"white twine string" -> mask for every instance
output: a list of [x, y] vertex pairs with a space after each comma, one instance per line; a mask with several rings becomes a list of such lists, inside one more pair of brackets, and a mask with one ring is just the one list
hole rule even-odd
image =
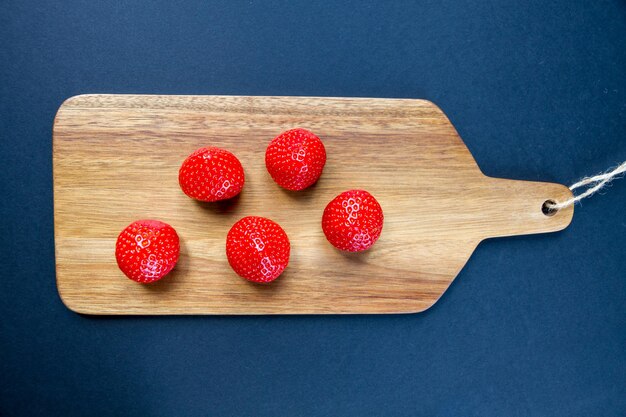
[[565, 201], [553, 203], [551, 202], [546, 203], [546, 206], [551, 210], [559, 210], [570, 206], [581, 200], [590, 196], [601, 190], [613, 180], [618, 178], [619, 175], [626, 172], [626, 160], [619, 165], [619, 166], [604, 173], [590, 177], [586, 177], [568, 188], [572, 191], [581, 187], [588, 186], [588, 188], [584, 192]]

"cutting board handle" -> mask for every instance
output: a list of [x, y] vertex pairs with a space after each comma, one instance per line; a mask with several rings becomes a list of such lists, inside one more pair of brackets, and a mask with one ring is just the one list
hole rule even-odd
[[552, 232], [562, 230], [570, 224], [573, 216], [573, 206], [568, 207], [552, 213], [545, 213], [542, 209], [546, 200], [563, 201], [572, 197], [571, 191], [564, 185], [554, 183], [513, 180], [488, 177], [485, 186], [485, 192], [492, 208], [484, 211], [489, 221], [485, 222], [485, 238]]

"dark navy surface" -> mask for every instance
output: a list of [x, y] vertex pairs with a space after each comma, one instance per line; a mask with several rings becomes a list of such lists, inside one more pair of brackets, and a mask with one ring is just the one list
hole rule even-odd
[[55, 112], [64, 99], [80, 93], [129, 93], [345, 96], [425, 98], [434, 101], [448, 114], [486, 175], [568, 183], [626, 160], [626, 4], [622, 1], [425, 1], [421, 2], [199, 1], [124, 2], [3, 0], [0, 6], [0, 250], [0, 416], [21, 416], [613, 416], [626, 416], [626, 179], [577, 207], [571, 227], [560, 233], [493, 240], [482, 243], [446, 294], [435, 306], [423, 314], [379, 316], [183, 317], [90, 317], [75, 314], [64, 307], [55, 288], [51, 146], [51, 127]]

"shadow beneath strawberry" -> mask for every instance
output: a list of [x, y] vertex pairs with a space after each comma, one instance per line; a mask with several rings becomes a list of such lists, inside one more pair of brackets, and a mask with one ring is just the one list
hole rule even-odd
[[203, 209], [211, 212], [217, 214], [231, 213], [235, 211], [240, 202], [241, 197], [241, 193], [236, 196], [230, 199], [213, 202], [207, 202], [196, 200], [192, 200]]
[[176, 270], [178, 268], [178, 264], [170, 273], [160, 280], [150, 284], [143, 284], [143, 288], [148, 292], [158, 294], [170, 291], [176, 284], [173, 280], [175, 280]]
[[370, 248], [366, 250], [361, 252], [353, 252], [343, 251], [338, 249], [334, 249], [341, 254], [344, 258], [353, 263], [363, 264], [367, 263], [369, 257], [374, 249], [375, 248]]
[[242, 278], [251, 289], [256, 292], [264, 293], [264, 297], [271, 297], [276, 294], [283, 285], [284, 279], [290, 279], [286, 277], [288, 271], [286, 269], [282, 274], [273, 281], [266, 283], [258, 283], [246, 280]]
[[322, 180], [320, 179], [315, 183], [310, 186], [304, 190], [296, 191], [289, 190], [279, 186], [280, 189], [286, 196], [295, 201], [299, 201], [308, 202], [313, 198], [317, 188], [318, 188], [318, 183]]

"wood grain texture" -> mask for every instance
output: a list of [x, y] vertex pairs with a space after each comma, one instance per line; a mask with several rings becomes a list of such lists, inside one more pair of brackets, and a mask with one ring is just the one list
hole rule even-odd
[[[419, 312], [430, 307], [446, 290], [480, 241], [490, 237], [557, 231], [568, 226], [574, 212], [570, 207], [549, 218], [540, 209], [546, 199], [562, 200], [572, 196], [566, 187], [556, 184], [497, 179], [484, 176], [446, 116], [432, 103], [425, 100], [349, 98], [186, 96], [82, 95], [67, 100], [58, 111], [53, 128], [53, 153], [57, 286], [63, 302], [73, 311], [90, 314], [295, 314]], [[236, 276], [225, 260], [225, 235], [233, 223], [245, 215], [267, 216], [283, 226], [292, 243], [290, 264], [281, 277], [270, 285], [252, 284]], [[172, 225], [181, 237], [181, 259], [173, 272], [155, 285], [141, 285], [126, 279], [117, 267], [113, 251], [118, 233], [132, 221], [145, 218], [159, 219]], [[369, 251], [349, 255], [336, 250], [325, 240], [320, 223], [324, 206], [341, 191], [356, 188], [367, 189], [377, 198], [386, 214], [382, 237]], [[310, 189], [297, 193], [283, 190], [272, 181], [264, 166], [264, 150], [272, 137], [293, 126], [307, 128], [322, 137], [329, 157], [321, 180]], [[184, 196], [178, 185], [177, 171], [185, 157], [197, 148], [210, 145], [229, 149], [243, 162], [247, 182], [239, 198], [223, 203], [199, 203]]]

